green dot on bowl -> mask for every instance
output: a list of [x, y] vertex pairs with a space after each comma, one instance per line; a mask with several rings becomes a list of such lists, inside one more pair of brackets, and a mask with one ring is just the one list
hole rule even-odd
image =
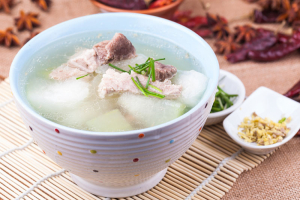
[[90, 153], [95, 154], [98, 152], [95, 150], [90, 150]]

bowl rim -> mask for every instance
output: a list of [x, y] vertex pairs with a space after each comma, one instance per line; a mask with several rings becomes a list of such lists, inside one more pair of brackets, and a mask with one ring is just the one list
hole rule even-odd
[[213, 72], [217, 75], [210, 79], [211, 85], [211, 90], [214, 90], [217, 86], [219, 74], [219, 64], [216, 56], [214, 52], [207, 42], [193, 31], [175, 22], [155, 16], [136, 13], [100, 13], [102, 14], [97, 14], [80, 17], [65, 21], [49, 28], [39, 34], [23, 46], [18, 52], [16, 56], [15, 56], [11, 65], [9, 76], [10, 84], [15, 101], [19, 103], [24, 110], [36, 119], [40, 120], [41, 122], [57, 128], [62, 132], [72, 132], [72, 134], [84, 135], [91, 136], [127, 136], [142, 133], [150, 132], [167, 127], [181, 121], [197, 111], [200, 107], [209, 102], [210, 95], [208, 95], [209, 92], [207, 87], [201, 99], [191, 110], [186, 113], [172, 120], [162, 124], [155, 126], [142, 129], [128, 131], [116, 132], [96, 132], [72, 128], [56, 123], [45, 118], [40, 115], [33, 109], [23, 101], [19, 92], [18, 93], [17, 79], [14, 75], [15, 71], [19, 71], [17, 69], [19, 60], [21, 59], [27, 49], [32, 48], [32, 44], [40, 38], [47, 36], [48, 32], [53, 32], [61, 28], [64, 29], [66, 24], [73, 24], [77, 21], [89, 20], [90, 18], [105, 17], [125, 17], [138, 18], [146, 20], [148, 19], [180, 29], [186, 34], [192, 37], [197, 41], [202, 44], [205, 49], [207, 49], [208, 54], [211, 54], [216, 64], [209, 66], [214, 67]]
[[[230, 115], [234, 113], [234, 112], [227, 116], [223, 122], [223, 125], [224, 129], [226, 132], [230, 137], [233, 140], [239, 145], [242, 147], [244, 147], [247, 149], [263, 150], [264, 149], [272, 149], [280, 146], [291, 140], [297, 133], [299, 131], [295, 131], [295, 133], [291, 134], [290, 134], [280, 142], [273, 144], [265, 146], [260, 146], [257, 145], [255, 146], [250, 145], [252, 144], [242, 140], [238, 140], [239, 137], [235, 134], [230, 131], [229, 132], [228, 126], [225, 125], [228, 120], [229, 122], [229, 119]], [[258, 88], [249, 96], [249, 97], [255, 93], [260, 90], [263, 90], [281, 95], [281, 94], [278, 93], [266, 87], [262, 86]], [[288, 98], [286, 97], [282, 95], [282, 98]], [[292, 99], [289, 100], [293, 101]], [[299, 127], [300, 129], [300, 124]]]
[[213, 113], [209, 113], [208, 118], [212, 119], [227, 115], [231, 113], [237, 109], [243, 102], [245, 98], [246, 94], [246, 90], [244, 85], [242, 81], [235, 75], [225, 70], [220, 69], [220, 75], [222, 79], [222, 75], [226, 76], [230, 78], [236, 82], [237, 86], [241, 91], [241, 95], [238, 96], [237, 101], [234, 105], [229, 108], [219, 112]]
[[148, 14], [152, 14], [164, 11], [172, 8], [177, 6], [181, 4], [184, 0], [177, 0], [169, 5], [164, 6], [159, 8], [150, 9], [142, 10], [129, 10], [125, 9], [117, 8], [110, 6], [104, 4], [95, 0], [90, 0], [94, 5], [102, 9], [112, 12], [124, 12], [133, 13]]

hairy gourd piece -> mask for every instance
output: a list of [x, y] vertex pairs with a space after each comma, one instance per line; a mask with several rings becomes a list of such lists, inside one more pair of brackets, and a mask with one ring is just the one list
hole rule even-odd
[[138, 124], [144, 124], [149, 127], [149, 126], [153, 126], [161, 124], [167, 122], [176, 118], [183, 114], [186, 107], [184, 104], [172, 100], [153, 98], [155, 97], [148, 97], [140, 95], [137, 95], [126, 93], [120, 96], [118, 103], [122, 109], [132, 116], [135, 120], [134, 121]]
[[172, 80], [173, 84], [180, 85], [182, 86], [182, 92], [180, 97], [178, 100], [189, 107], [192, 107], [196, 105], [199, 101], [206, 89], [208, 81], [207, 77], [201, 73], [197, 72], [193, 70], [189, 71], [184, 71], [178, 70], [177, 74]]
[[91, 120], [90, 120], [86, 123], [89, 129], [93, 131], [105, 132], [120, 131], [127, 131], [132, 130], [132, 128], [130, 124], [128, 123], [126, 119], [118, 109], [116, 109], [105, 113], [105, 114]]

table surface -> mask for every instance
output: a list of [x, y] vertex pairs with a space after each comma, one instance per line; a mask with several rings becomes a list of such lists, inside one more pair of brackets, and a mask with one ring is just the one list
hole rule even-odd
[[[255, 169], [249, 172], [243, 173], [229, 192], [222, 199], [300, 199], [300, 184], [299, 186], [300, 173], [300, 137], [293, 139], [281, 148], [272, 156]], [[249, 61], [236, 64], [230, 64], [221, 56], [217, 56], [220, 64], [220, 68], [231, 72], [238, 76], [245, 85], [247, 96], [260, 86], [265, 86], [282, 94], [295, 84], [300, 78], [300, 53], [296, 52], [276, 62], [260, 63]], [[43, 12], [35, 5], [30, 1], [24, 1], [14, 6], [10, 15], [0, 12], [0, 31], [13, 25], [14, 21], [14, 17], [18, 16], [20, 10], [36, 12], [40, 13], [39, 19], [42, 23], [41, 27], [34, 29], [37, 31], [41, 31], [56, 24], [73, 18], [96, 13], [100, 11], [86, 0], [53, 0], [53, 4], [49, 12]], [[230, 27], [240, 24], [251, 23], [249, 20], [236, 20], [251, 12], [257, 5], [253, 4], [249, 4], [242, 0], [206, 0], [210, 5], [209, 12], [216, 13], [226, 17], [231, 22]], [[16, 47], [7, 49], [6, 47], [0, 46], [0, 79], [8, 78], [9, 68], [13, 58], [20, 48]], [[205, 12], [202, 8], [200, 0], [186, 0], [179, 9], [184, 10], [192, 10], [195, 15], [199, 14], [204, 16]], [[29, 36], [29, 31], [25, 31], [17, 34], [22, 42]], [[275, 25], [264, 25], [264, 27], [275, 30], [279, 26]], [[213, 39], [206, 40], [213, 48]]]

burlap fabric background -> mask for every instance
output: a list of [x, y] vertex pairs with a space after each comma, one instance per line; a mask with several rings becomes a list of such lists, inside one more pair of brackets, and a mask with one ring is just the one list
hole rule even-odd
[[[243, 173], [230, 191], [223, 199], [300, 199], [300, 137], [293, 139], [255, 169], [249, 172]], [[300, 52], [297, 52], [277, 62], [263, 63], [257, 63], [249, 61], [238, 64], [230, 64], [221, 57], [223, 56], [218, 56], [220, 67], [233, 73], [241, 79], [246, 87], [247, 95], [250, 95], [254, 90], [260, 86], [266, 86], [280, 93], [284, 93], [288, 89], [300, 79]], [[43, 12], [39, 9], [29, 0], [21, 0], [23, 1], [13, 8], [11, 14], [0, 13], [0, 28], [1, 30], [13, 25], [15, 17], [19, 15], [19, 10], [31, 11], [41, 13], [39, 18], [42, 23], [41, 27], [34, 30], [40, 31], [50, 27], [58, 23], [77, 17], [97, 13], [99, 10], [92, 5], [88, 0], [53, 0], [53, 5], [48, 13]], [[247, 22], [247, 20], [237, 21], [235, 20], [250, 12], [256, 5], [247, 3], [242, 0], [207, 0], [211, 5], [209, 12], [220, 14], [227, 17], [229, 21], [234, 21], [231, 26]], [[17, 47], [9, 49], [0, 45], [0, 78], [8, 78], [9, 68], [13, 58], [20, 48]], [[186, 0], [179, 9], [186, 10], [193, 10], [193, 14], [203, 14], [205, 13], [200, 4], [200, 0]], [[29, 35], [29, 32], [25, 31], [18, 34], [22, 42]], [[276, 25], [266, 25], [265, 27], [276, 29]], [[212, 45], [213, 41], [209, 39], [208, 42]]]

